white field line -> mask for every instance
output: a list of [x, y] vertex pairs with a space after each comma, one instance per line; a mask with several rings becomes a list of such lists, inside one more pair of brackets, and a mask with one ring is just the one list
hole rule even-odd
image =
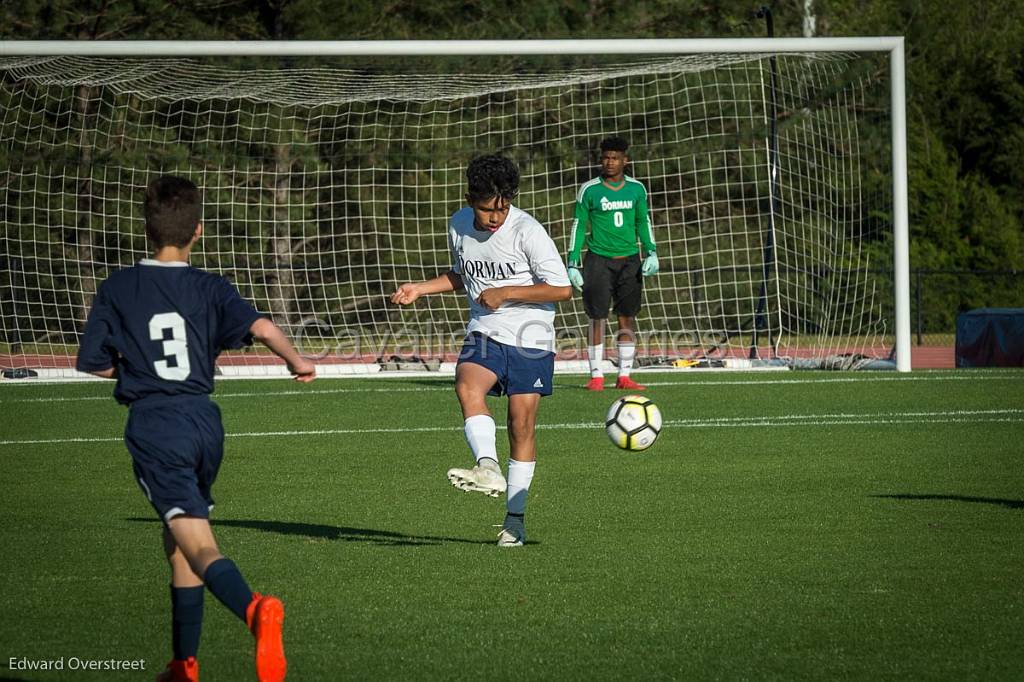
[[[743, 379], [719, 380], [645, 381], [647, 387], [738, 386], [762, 386], [902, 382], [984, 381], [1020, 381], [1024, 391], [1024, 373], [1006, 373], [1001, 374], [966, 375], [884, 376], [878, 375], [792, 379]], [[342, 394], [446, 392], [453, 391], [454, 381], [449, 385], [442, 386], [400, 387], [366, 387], [327, 389], [291, 389], [275, 391], [218, 392], [211, 396], [215, 399], [230, 398], [246, 398], [272, 396], [312, 396]], [[49, 403], [112, 400], [110, 391], [102, 395], [55, 397], [11, 398], [0, 398], [0, 403]], [[579, 388], [582, 384], [556, 383], [555, 388]]]
[[[962, 410], [850, 414], [846, 413], [824, 414], [728, 417], [708, 419], [666, 420], [662, 427], [677, 428], [764, 427], [770, 428], [798, 426], [811, 427], [839, 425], [953, 423], [1024, 423], [1024, 409], [994, 409], [990, 410]], [[462, 426], [432, 427], [329, 429], [246, 432], [225, 434], [229, 438], [322, 436], [327, 435], [362, 435], [461, 432]], [[122, 437], [70, 437], [47, 439], [0, 440], [0, 446], [21, 445], [121, 442]], [[604, 422], [577, 422], [579, 423], [538, 424], [536, 429], [549, 430], [602, 429]], [[498, 430], [506, 428], [499, 425]]]

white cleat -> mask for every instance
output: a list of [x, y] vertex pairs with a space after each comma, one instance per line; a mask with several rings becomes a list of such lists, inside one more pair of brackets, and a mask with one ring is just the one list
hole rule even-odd
[[479, 492], [492, 497], [497, 497], [505, 492], [507, 488], [506, 480], [499, 471], [487, 467], [475, 466], [471, 469], [453, 468], [448, 470], [447, 476], [452, 485], [458, 489], [469, 492]]
[[497, 545], [500, 547], [520, 547], [524, 545], [526, 537], [524, 523], [522, 518], [506, 517], [498, 536]]

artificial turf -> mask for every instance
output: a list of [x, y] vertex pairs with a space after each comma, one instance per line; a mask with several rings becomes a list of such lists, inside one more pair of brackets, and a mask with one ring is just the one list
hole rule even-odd
[[[640, 373], [667, 422], [654, 448], [640, 455], [616, 450], [602, 433], [603, 412], [620, 392], [586, 393], [583, 377], [557, 376], [554, 396], [543, 400], [539, 420], [539, 461], [527, 512], [528, 545], [500, 550], [494, 543], [504, 504], [450, 488], [446, 468], [471, 462], [449, 378], [321, 380], [307, 387], [281, 381], [221, 381], [216, 388], [228, 435], [227, 452], [215, 489], [214, 534], [254, 588], [284, 599], [290, 680], [378, 679], [1020, 679], [1024, 656], [1024, 370], [891, 373]], [[7, 599], [0, 625], [0, 675], [10, 679], [151, 679], [170, 658], [168, 572], [162, 557], [159, 522], [132, 480], [129, 456], [119, 438], [127, 411], [108, 398], [112, 384], [0, 385], [2, 481], [0, 539]], [[208, 595], [200, 658], [203, 680], [251, 679], [251, 639], [243, 625]], [[142, 659], [146, 672], [69, 671], [70, 660]], [[64, 671], [21, 670], [23, 662], [64, 658]], [[491, 402], [498, 424], [504, 423], [504, 401]], [[499, 452], [508, 453], [504, 432], [499, 431]]]

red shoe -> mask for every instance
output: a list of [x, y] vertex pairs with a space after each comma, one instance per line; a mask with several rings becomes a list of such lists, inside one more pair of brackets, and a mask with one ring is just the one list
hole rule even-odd
[[604, 391], [604, 382], [603, 377], [592, 377], [586, 386], [587, 391]]
[[246, 622], [256, 641], [255, 665], [258, 682], [281, 682], [285, 679], [287, 668], [282, 639], [282, 631], [284, 616], [284, 607], [282, 602], [276, 597], [254, 593], [252, 601], [246, 610]]
[[168, 663], [165, 670], [156, 677], [156, 682], [198, 682], [199, 678], [199, 671], [198, 664], [194, 656], [183, 660], [175, 659]]
[[620, 376], [617, 380], [615, 386], [616, 389], [641, 391], [646, 390], [646, 386], [641, 385], [637, 383], [628, 376], [624, 377]]

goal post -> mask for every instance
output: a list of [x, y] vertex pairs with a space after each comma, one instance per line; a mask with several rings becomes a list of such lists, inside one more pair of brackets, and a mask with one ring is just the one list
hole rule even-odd
[[[512, 155], [524, 173], [520, 206], [539, 218], [564, 253], [577, 188], [595, 173], [595, 146], [602, 137], [621, 133], [631, 141], [632, 173], [648, 186], [662, 273], [649, 280], [639, 336], [648, 356], [750, 367], [748, 356], [779, 366], [849, 366], [849, 357], [911, 370], [904, 42], [902, 37], [659, 40], [389, 41], [288, 42], [0, 41], [0, 215], [0, 367], [9, 376], [74, 377], [72, 358], [95, 287], [112, 271], [147, 255], [138, 206], [140, 189], [162, 172], [186, 175], [204, 189], [206, 234], [192, 262], [227, 277], [325, 362], [355, 367], [391, 354], [446, 357], [458, 342], [466, 313], [458, 294], [445, 295], [406, 311], [387, 304], [386, 297], [399, 282], [432, 277], [449, 266], [443, 226], [462, 198], [464, 163], [475, 153], [499, 150]], [[581, 358], [585, 317], [578, 299], [561, 305], [556, 322], [564, 358]], [[263, 353], [232, 353], [220, 363], [225, 374], [276, 375]], [[767, 61], [779, 57], [782, 112], [774, 122]], [[451, 57], [494, 61], [496, 71], [451, 69]], [[769, 158], [771, 123], [781, 130], [778, 168]], [[538, 69], [507, 68], [508, 57], [538, 58]], [[877, 56], [888, 66], [883, 77], [856, 65]], [[406, 58], [402, 69], [373, 65], [384, 58]], [[779, 185], [780, 201], [772, 201], [772, 181]], [[230, 68], [209, 58], [231, 58]]]

